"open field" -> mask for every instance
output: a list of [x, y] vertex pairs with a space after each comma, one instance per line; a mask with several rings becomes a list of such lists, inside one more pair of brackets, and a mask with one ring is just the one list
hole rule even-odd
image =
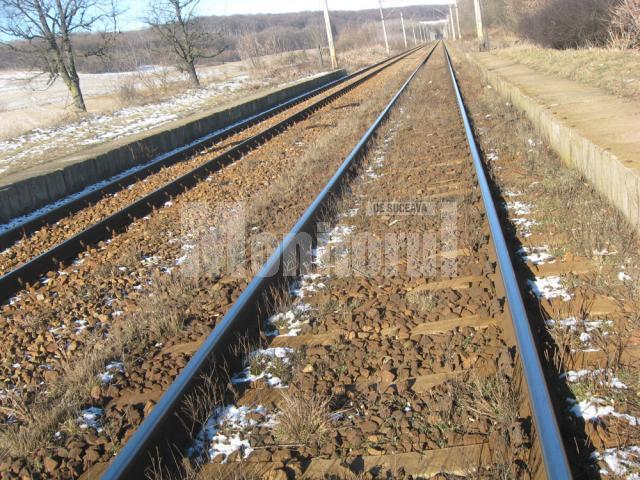
[[[242, 61], [201, 68], [202, 88], [193, 90], [175, 70], [158, 67], [139, 72], [126, 72], [115, 74], [82, 74], [81, 79], [89, 114], [80, 115], [70, 112], [68, 91], [60, 80], [46, 90], [46, 78], [40, 77], [33, 79], [33, 75], [23, 71], [0, 72], [0, 88], [4, 89], [0, 105], [0, 174], [8, 175], [27, 167], [44, 163], [52, 159], [79, 152], [89, 147], [134, 135], [178, 120], [194, 113], [214, 109], [265, 89], [281, 86], [321, 73], [323, 68], [317, 60], [317, 52], [302, 51], [259, 58], [259, 68], [253, 68]], [[382, 50], [369, 48], [353, 52], [346, 52], [341, 58], [344, 68], [355, 69], [383, 58]]]

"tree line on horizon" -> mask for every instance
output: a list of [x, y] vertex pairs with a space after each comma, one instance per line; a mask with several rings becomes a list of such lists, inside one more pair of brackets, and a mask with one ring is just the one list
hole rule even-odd
[[[0, 0], [0, 55], [0, 64], [5, 68], [34, 70], [46, 74], [50, 84], [59, 79], [67, 86], [77, 110], [86, 111], [79, 74], [131, 71], [153, 65], [173, 66], [185, 74], [194, 87], [200, 86], [197, 65], [253, 59], [266, 55], [305, 49], [316, 49], [326, 45], [326, 33], [321, 12], [216, 16], [201, 16], [198, 12], [199, 0], [149, 0], [142, 19], [147, 27], [136, 31], [118, 31], [118, 20], [123, 13], [116, 0]], [[346, 49], [365, 46], [380, 39], [372, 24], [379, 23], [379, 12], [374, 10], [332, 12], [332, 25], [338, 46]], [[402, 9], [407, 21], [411, 19], [429, 20], [444, 17], [445, 8], [429, 6], [415, 6]]]

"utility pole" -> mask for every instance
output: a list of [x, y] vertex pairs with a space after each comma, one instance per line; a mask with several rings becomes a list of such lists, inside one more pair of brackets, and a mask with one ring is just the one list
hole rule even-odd
[[412, 24], [413, 37], [414, 41], [414, 46], [417, 46], [417, 42], [415, 28], [415, 21], [413, 21]]
[[382, 24], [384, 38], [387, 56], [390, 55], [390, 51], [388, 41], [386, 29], [384, 19], [382, 7], [382, 0], [379, 0], [379, 7]]
[[338, 67], [337, 59], [336, 55], [331, 26], [329, 15], [328, 4], [328, 0], [324, 0], [324, 17], [327, 35], [331, 61], [332, 69], [337, 69]]
[[455, 28], [453, 14], [453, 8], [451, 4], [449, 4], [449, 17], [448, 17], [450, 24], [450, 29], [452, 33], [452, 39], [456, 41], [456, 37]]
[[407, 39], [406, 35], [405, 26], [403, 18], [403, 14], [404, 13], [400, 12], [401, 22], [404, 40], [405, 49], [409, 48], [408, 47]]
[[458, 37], [459, 40], [462, 40], [462, 36], [460, 26], [459, 17], [459, 13], [458, 9], [457, 0], [454, 0], [454, 8], [455, 12], [456, 22]]
[[474, 5], [477, 35], [482, 48], [484, 48], [486, 44], [485, 42], [485, 38], [482, 21], [481, 11], [480, 0], [474, 0]]

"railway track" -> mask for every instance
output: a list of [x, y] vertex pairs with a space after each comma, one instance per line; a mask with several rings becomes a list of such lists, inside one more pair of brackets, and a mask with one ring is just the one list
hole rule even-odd
[[495, 207], [448, 53], [443, 45], [416, 68], [210, 334], [110, 464], [102, 478], [164, 478], [163, 465], [191, 476], [193, 464], [205, 478], [338, 478], [350, 478], [357, 471], [365, 478], [448, 478], [572, 478], [531, 331]]
[[[424, 59], [425, 51], [415, 51], [335, 101], [329, 108], [300, 122], [188, 190], [148, 216], [131, 223], [126, 230], [84, 250], [71, 265], [49, 272], [44, 280], [19, 292], [10, 302], [3, 304], [1, 328], [5, 346], [0, 353], [0, 372], [2, 376], [0, 447], [3, 452], [0, 470], [11, 478], [28, 475], [71, 479], [102, 465], [119, 449], [222, 317], [251, 278], [250, 274], [204, 277], [196, 282], [174, 273], [182, 269], [179, 261], [194, 241], [181, 234], [182, 213], [194, 204], [202, 210], [205, 202], [214, 205], [245, 202], [250, 222], [249, 239], [258, 238], [264, 230], [287, 233], [295, 218], [322, 188], [328, 178], [410, 71]], [[212, 218], [212, 226], [223, 224], [228, 211]]]
[[89, 245], [97, 242], [124, 228], [136, 219], [143, 217], [175, 196], [194, 186], [208, 175], [240, 158], [297, 123], [309, 117], [412, 53], [412, 50], [362, 69], [357, 72], [209, 135], [177, 150], [160, 156], [139, 169], [106, 182], [102, 182], [94, 189], [33, 217], [17, 226], [0, 234], [0, 249], [4, 250], [0, 263], [0, 291], [5, 299], [27, 283], [36, 281], [44, 274], [75, 255]]

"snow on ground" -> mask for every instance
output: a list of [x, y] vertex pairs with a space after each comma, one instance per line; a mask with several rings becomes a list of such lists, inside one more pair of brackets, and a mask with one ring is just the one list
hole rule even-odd
[[530, 214], [532, 210], [532, 206], [523, 202], [517, 201], [507, 202], [503, 204], [503, 207], [517, 215], [521, 216], [525, 215]]
[[597, 423], [601, 417], [611, 416], [626, 420], [630, 425], [635, 427], [640, 426], [640, 418], [626, 414], [617, 412], [614, 406], [610, 404], [610, 401], [597, 397], [592, 397], [586, 400], [577, 401], [571, 398], [567, 398], [567, 402], [570, 406], [569, 411], [577, 417], [582, 417], [585, 421], [589, 421]]
[[[285, 347], [272, 347], [274, 348], [259, 349], [250, 353], [249, 358], [249, 365], [245, 367], [242, 371], [233, 375], [230, 381], [235, 384], [249, 383], [264, 379], [269, 386], [273, 388], [287, 388], [286, 381], [277, 375], [277, 370], [274, 371], [275, 362], [279, 361], [287, 365], [290, 364], [290, 359], [293, 349]], [[255, 372], [256, 368], [260, 372]]]
[[211, 85], [205, 88], [191, 90], [161, 102], [121, 109], [109, 114], [91, 115], [79, 121], [70, 123], [61, 127], [37, 128], [26, 134], [8, 140], [0, 141], [0, 173], [10, 171], [19, 160], [31, 160], [52, 154], [59, 155], [75, 151], [80, 147], [84, 147], [144, 132], [172, 121], [199, 110], [209, 104], [213, 98], [242, 88], [249, 80], [249, 76], [243, 75], [228, 81]]
[[561, 298], [565, 301], [569, 301], [572, 297], [566, 288], [563, 287], [560, 277], [556, 276], [541, 277], [536, 277], [534, 280], [528, 279], [527, 284], [529, 288], [537, 297], [546, 299]]
[[546, 321], [548, 326], [554, 328], [560, 327], [569, 330], [579, 338], [580, 342], [579, 351], [587, 352], [599, 350], [592, 343], [592, 332], [597, 331], [600, 335], [605, 336], [609, 334], [608, 329], [613, 325], [613, 321], [604, 319], [593, 319], [589, 320], [583, 319], [579, 319], [575, 317], [569, 317], [561, 320], [550, 319]]
[[618, 277], [619, 281], [623, 282], [632, 280], [631, 276], [630, 276], [626, 273], [622, 271], [621, 270], [618, 274]]
[[597, 382], [601, 385], [618, 389], [626, 389], [628, 388], [621, 380], [614, 376], [608, 379], [612, 372], [601, 369], [591, 370], [583, 369], [578, 371], [569, 370], [562, 375], [565, 378], [571, 383], [577, 382], [584, 378], [591, 377], [597, 378], [599, 377], [605, 379]]
[[534, 220], [523, 218], [513, 218], [512, 223], [517, 226], [520, 234], [524, 239], [531, 236], [530, 228], [538, 223]]
[[[585, 422], [591, 422], [598, 423], [602, 417], [612, 416], [624, 420], [631, 426], [635, 427], [640, 426], [640, 418], [627, 414], [616, 411], [614, 400], [596, 396], [591, 392], [580, 395], [579, 399], [567, 398], [566, 400], [569, 406], [569, 412], [578, 417], [582, 417]], [[628, 390], [627, 385], [614, 375], [612, 371], [606, 371], [602, 369], [598, 369], [592, 370], [585, 369], [577, 371], [567, 371], [563, 376], [570, 384], [584, 381], [589, 382], [594, 382], [596, 388], [602, 387], [620, 390]]]
[[607, 449], [602, 452], [594, 452], [591, 457], [597, 461], [601, 461], [604, 466], [600, 471], [600, 475], [613, 475], [620, 476], [629, 480], [640, 480], [640, 446], [630, 446], [623, 448], [613, 448]]
[[100, 417], [104, 414], [104, 410], [98, 407], [93, 407], [93, 406], [82, 410], [79, 412], [79, 416], [77, 419], [78, 426], [82, 429], [86, 429], [90, 428], [95, 430], [99, 433], [103, 430], [100, 421]]
[[[268, 414], [264, 406], [258, 405], [253, 407], [228, 405], [216, 408], [206, 425], [198, 434], [193, 445], [188, 452], [190, 457], [199, 457], [205, 454], [210, 461], [221, 455], [224, 457], [221, 463], [225, 463], [228, 456], [237, 450], [245, 460], [253, 450], [247, 438], [251, 429], [261, 426], [270, 427], [275, 424], [275, 416]], [[264, 421], [260, 422], [254, 417], [264, 417]]]
[[[285, 336], [297, 336], [300, 332], [304, 324], [308, 323], [309, 318], [308, 313], [312, 307], [306, 303], [298, 303], [289, 310], [284, 312], [273, 315], [267, 319], [267, 325], [273, 329], [265, 333], [268, 336], [276, 336], [280, 335]], [[311, 275], [307, 275], [304, 277], [308, 277]]]
[[549, 251], [549, 247], [546, 245], [538, 247], [530, 247], [524, 246], [520, 248], [517, 252], [525, 261], [529, 261], [534, 265], [538, 265], [546, 263], [554, 263], [555, 259]]
[[110, 383], [115, 377], [119, 373], [124, 373], [125, 369], [124, 368], [124, 364], [121, 362], [111, 362], [106, 365], [104, 372], [99, 375], [101, 381], [106, 384]]

